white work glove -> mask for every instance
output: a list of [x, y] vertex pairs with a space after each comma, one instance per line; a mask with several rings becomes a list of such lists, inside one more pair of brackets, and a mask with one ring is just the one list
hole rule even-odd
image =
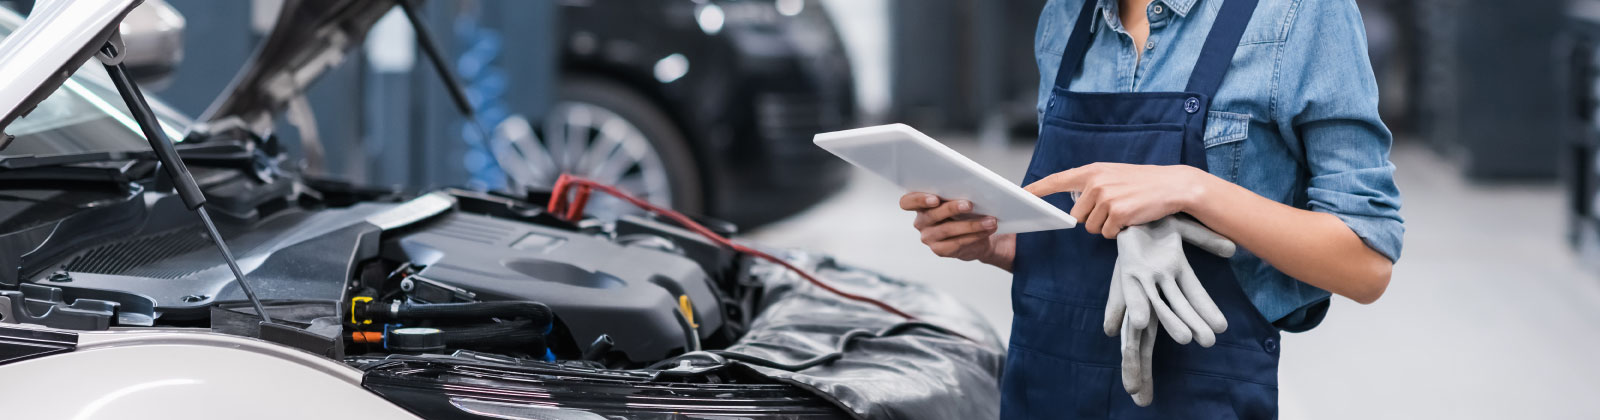
[[[1133, 327], [1134, 323], [1127, 320], [1128, 312], [1123, 312], [1116, 323], [1120, 328], [1120, 342], [1122, 381], [1125, 391], [1128, 392], [1138, 406], [1145, 407], [1153, 402], [1153, 349], [1160, 322], [1159, 319], [1148, 319], [1148, 324], [1143, 328], [1137, 329]], [[1118, 282], [1114, 280], [1108, 299], [1108, 314], [1110, 306], [1122, 306], [1124, 301]], [[1114, 268], [1113, 279], [1120, 279], [1120, 267]], [[1118, 330], [1106, 330], [1109, 336], [1118, 336]], [[1116, 328], [1108, 321], [1106, 328]]]
[[1147, 406], [1153, 399], [1151, 359], [1157, 328], [1164, 326], [1176, 342], [1186, 345], [1191, 339], [1208, 348], [1215, 343], [1215, 336], [1227, 329], [1226, 319], [1205, 290], [1189, 265], [1182, 244], [1187, 242], [1224, 258], [1231, 257], [1236, 249], [1235, 244], [1185, 216], [1173, 215], [1145, 225], [1131, 227], [1117, 235], [1119, 257], [1114, 267], [1105, 315], [1104, 330], [1108, 336], [1121, 336], [1122, 365], [1124, 386], [1139, 406]]
[[1143, 329], [1150, 325], [1152, 310], [1178, 344], [1186, 344], [1192, 339], [1205, 348], [1215, 343], [1215, 334], [1225, 332], [1227, 321], [1206, 291], [1188, 263], [1182, 244], [1187, 242], [1226, 259], [1234, 254], [1236, 247], [1232, 242], [1184, 216], [1169, 216], [1148, 224], [1129, 227], [1117, 236], [1118, 257], [1113, 275], [1113, 290], [1122, 289], [1121, 300], [1112, 294], [1108, 296], [1104, 328], [1107, 335], [1116, 336], [1123, 322], [1125, 312], [1134, 329]]

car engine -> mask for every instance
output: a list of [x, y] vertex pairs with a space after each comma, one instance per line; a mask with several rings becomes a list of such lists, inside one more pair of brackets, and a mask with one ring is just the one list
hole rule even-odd
[[[628, 215], [606, 222], [590, 219], [576, 225], [556, 218], [522, 200], [487, 193], [449, 190], [409, 198], [362, 196], [342, 206], [326, 198], [343, 193], [303, 189], [298, 194], [264, 191], [257, 186], [231, 194], [213, 186], [222, 232], [276, 323], [264, 327], [203, 233], [171, 197], [153, 193], [145, 200], [130, 200], [70, 217], [35, 238], [14, 291], [0, 288], [0, 314], [11, 321], [82, 330], [149, 327], [191, 327], [276, 341], [337, 358], [387, 354], [446, 354], [464, 350], [546, 361], [577, 360], [603, 367], [636, 367], [709, 346], [725, 346], [739, 337], [759, 287], [737, 281], [739, 257], [696, 234], [648, 216]], [[30, 229], [3, 236], [0, 240], [28, 241]]]

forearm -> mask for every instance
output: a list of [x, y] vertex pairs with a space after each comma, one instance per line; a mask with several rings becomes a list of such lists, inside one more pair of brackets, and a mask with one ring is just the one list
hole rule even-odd
[[1244, 188], [1207, 174], [1202, 174], [1194, 198], [1184, 205], [1184, 211], [1293, 278], [1364, 304], [1374, 302], [1387, 288], [1393, 263], [1366, 245], [1344, 222], [1334, 215], [1294, 208], [1262, 197]]

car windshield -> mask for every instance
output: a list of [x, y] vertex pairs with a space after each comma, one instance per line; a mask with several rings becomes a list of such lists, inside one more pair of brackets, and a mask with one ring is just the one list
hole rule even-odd
[[[148, 150], [149, 146], [102, 66], [96, 60], [90, 60], [58, 89], [27, 115], [12, 122], [4, 131], [16, 137], [12, 143], [0, 152], [0, 158], [27, 156], [54, 156], [104, 152], [130, 152]], [[169, 138], [181, 139], [190, 122], [172, 109], [148, 97]], [[0, 6], [0, 40], [7, 36], [22, 23], [22, 17]]]

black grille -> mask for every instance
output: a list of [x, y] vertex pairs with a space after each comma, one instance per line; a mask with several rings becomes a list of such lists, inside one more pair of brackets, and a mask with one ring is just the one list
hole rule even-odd
[[817, 133], [835, 130], [844, 123], [843, 111], [825, 98], [816, 95], [767, 93], [757, 96], [756, 110], [758, 126], [761, 136], [769, 141], [786, 142], [796, 138], [805, 140], [802, 145], [808, 148], [812, 147], [809, 140]]
[[[173, 279], [183, 277], [198, 271], [195, 267], [180, 268], [176, 267], [149, 267], [156, 263], [203, 248], [211, 241], [197, 227], [167, 231], [110, 243], [93, 248], [74, 257], [65, 266], [65, 271]], [[210, 267], [197, 267], [201, 269]]]

